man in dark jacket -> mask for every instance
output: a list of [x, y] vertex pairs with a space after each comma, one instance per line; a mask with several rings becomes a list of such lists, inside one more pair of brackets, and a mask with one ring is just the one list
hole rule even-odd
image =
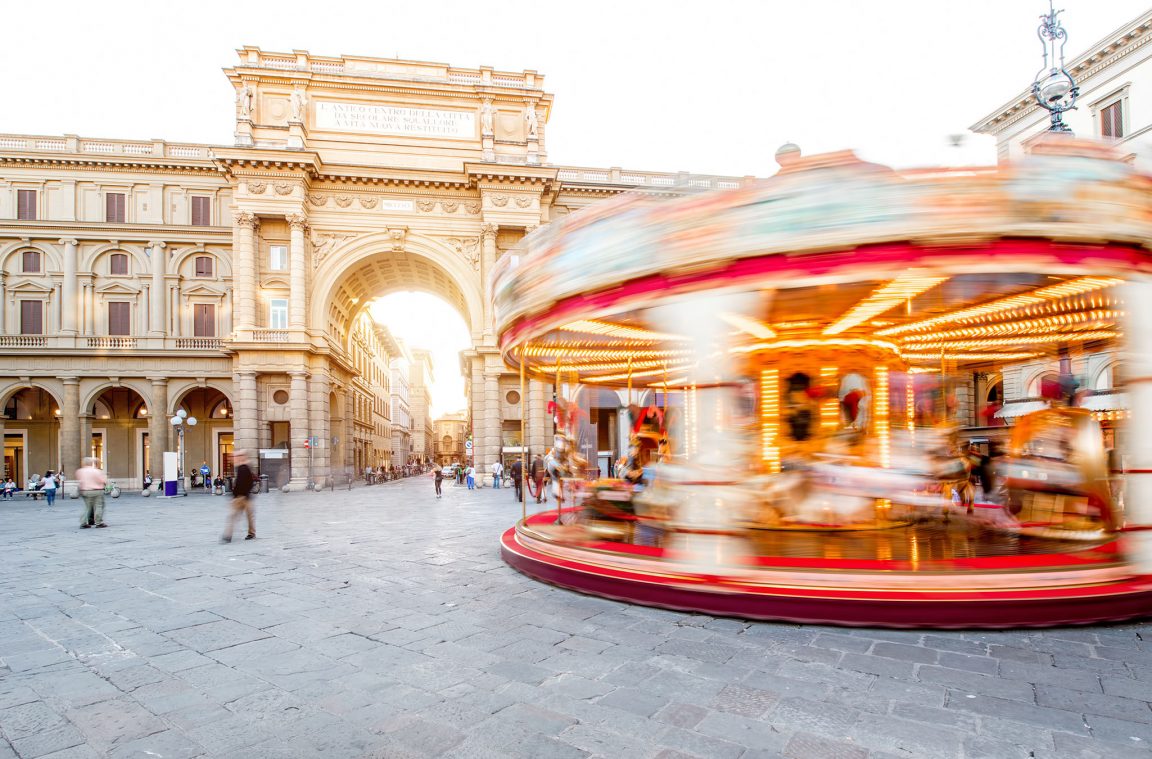
[[531, 463], [530, 468], [530, 474], [536, 489], [536, 503], [541, 503], [542, 499], [547, 497], [543, 490], [546, 471], [545, 464], [538, 453]]
[[246, 540], [255, 539], [254, 507], [252, 502], [253, 474], [247, 463], [247, 457], [245, 451], [237, 451], [233, 454], [234, 470], [234, 481], [231, 508], [221, 542], [231, 542], [234, 524], [241, 514], [245, 515], [247, 520], [247, 531]]
[[510, 468], [510, 475], [515, 491], [515, 500], [520, 503], [523, 499], [522, 493], [523, 481], [523, 462], [518, 458], [512, 464]]

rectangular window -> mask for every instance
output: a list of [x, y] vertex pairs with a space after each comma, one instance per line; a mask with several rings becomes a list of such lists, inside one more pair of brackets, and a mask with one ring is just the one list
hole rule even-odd
[[125, 199], [126, 197], [124, 193], [107, 193], [105, 197], [106, 199], [106, 222], [113, 222], [122, 223], [126, 221], [125, 212]]
[[21, 189], [17, 191], [17, 220], [37, 220], [37, 192], [34, 190], [27, 190]]
[[128, 258], [127, 254], [114, 254], [110, 255], [109, 264], [109, 271], [110, 275], [118, 275], [125, 276], [129, 274], [128, 263]]
[[288, 250], [287, 246], [281, 245], [272, 245], [270, 248], [269, 269], [276, 271], [282, 271], [288, 269]]
[[200, 256], [195, 258], [195, 277], [213, 277], [213, 261], [212, 257], [206, 256]]
[[131, 323], [131, 304], [126, 302], [108, 302], [108, 334], [112, 336], [128, 336], [132, 334]]
[[214, 304], [194, 304], [194, 329], [193, 333], [195, 337], [216, 337], [216, 329], [215, 308]]
[[206, 196], [192, 196], [190, 200], [191, 204], [191, 225], [196, 226], [207, 226], [211, 225], [211, 198]]
[[43, 302], [38, 300], [22, 300], [20, 314], [20, 330], [21, 334], [30, 335], [39, 335], [43, 334]]
[[270, 303], [269, 326], [270, 329], [287, 329], [288, 325], [288, 299], [271, 299]]
[[29, 250], [22, 253], [22, 272], [26, 274], [31, 274], [42, 273], [42, 258], [39, 251]]
[[1120, 138], [1124, 136], [1123, 121], [1122, 101], [1118, 101], [1100, 110], [1101, 136], [1109, 138]]

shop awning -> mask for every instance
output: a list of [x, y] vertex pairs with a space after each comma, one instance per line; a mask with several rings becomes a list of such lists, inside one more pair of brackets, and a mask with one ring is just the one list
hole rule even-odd
[[1013, 419], [1036, 411], [1045, 409], [1049, 407], [1048, 402], [1037, 400], [1027, 400], [1029, 401], [1011, 402], [1006, 403], [993, 415], [997, 418], [1006, 419]]
[[1128, 406], [1127, 394], [1123, 392], [1117, 392], [1113, 393], [1102, 393], [1089, 396], [1083, 399], [1081, 403], [1081, 407], [1089, 410], [1096, 411], [1126, 410]]

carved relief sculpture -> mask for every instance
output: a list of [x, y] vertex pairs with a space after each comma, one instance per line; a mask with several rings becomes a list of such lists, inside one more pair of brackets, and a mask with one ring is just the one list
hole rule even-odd
[[285, 196], [290, 195], [293, 189], [291, 183], [281, 182], [274, 183], [274, 189], [277, 195]]
[[491, 136], [494, 132], [494, 125], [495, 109], [490, 98], [484, 98], [482, 107], [480, 112], [481, 120], [481, 132], [482, 136]]
[[468, 213], [473, 215], [478, 214], [481, 212], [482, 207], [481, 203], [477, 202], [468, 202], [464, 205]]
[[522, 208], [528, 208], [532, 203], [532, 198], [525, 196], [517, 196], [515, 200], [517, 207]]
[[256, 226], [256, 215], [247, 211], [238, 211], [234, 213], [234, 223], [238, 226]]
[[448, 213], [454, 213], [458, 209], [459, 205], [459, 201], [442, 201], [441, 206], [442, 210]]
[[358, 199], [361, 206], [367, 209], [374, 209], [377, 205], [379, 201], [377, 198], [366, 196], [360, 196]]
[[247, 184], [248, 191], [253, 194], [264, 194], [267, 185], [264, 181], [257, 182], [249, 181]]
[[247, 84], [243, 84], [238, 91], [236, 101], [238, 109], [237, 118], [240, 120], [246, 120], [250, 121], [252, 116], [253, 90]]
[[309, 195], [310, 202], [315, 206], [324, 206], [327, 202], [327, 198], [328, 197], [314, 194]]
[[345, 196], [337, 196], [335, 199], [337, 206], [344, 208], [348, 208], [351, 204], [352, 200], [352, 196]]
[[417, 206], [421, 212], [430, 212], [434, 209], [435, 205], [434, 201], [421, 200], [416, 202]]
[[498, 207], [503, 207], [507, 205], [509, 201], [509, 196], [501, 194], [495, 194], [489, 197], [491, 197], [492, 204]]
[[295, 122], [302, 122], [304, 119], [305, 108], [309, 101], [303, 89], [297, 88], [291, 93], [290, 100], [290, 108], [291, 110], [290, 121]]
[[403, 252], [407, 231], [407, 227], [397, 227], [387, 229], [391, 243], [391, 250], [394, 252]]
[[307, 229], [307, 217], [302, 214], [291, 213], [285, 215], [285, 218], [290, 227], [294, 230], [298, 229], [305, 230]]
[[[481, 258], [478, 238], [449, 238], [445, 241], [454, 251], [462, 256], [471, 266], [475, 271], [479, 271]], [[484, 225], [494, 229], [496, 225]]]
[[324, 234], [320, 235], [313, 233], [311, 237], [311, 241], [313, 248], [313, 268], [317, 268], [324, 259], [337, 247], [344, 241], [355, 236], [355, 234], [348, 233], [340, 234]]
[[527, 105], [524, 114], [528, 139], [533, 140], [538, 139], [538, 120], [534, 104], [530, 101], [526, 101]]

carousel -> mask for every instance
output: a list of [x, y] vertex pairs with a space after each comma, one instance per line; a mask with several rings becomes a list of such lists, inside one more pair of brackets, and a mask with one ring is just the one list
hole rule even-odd
[[[803, 157], [791, 145], [776, 155], [782, 168], [774, 178], [715, 193], [626, 194], [537, 230], [500, 263], [492, 281], [501, 349], [509, 366], [556, 389], [549, 411], [557, 431], [546, 454], [550, 507], [524, 517], [502, 537], [503, 559], [524, 574], [574, 590], [642, 604], [748, 618], [893, 627], [993, 627], [1077, 624], [1152, 614], [1152, 439], [1128, 418], [1152, 417], [1151, 181], [1099, 144], [1058, 135], [1036, 144], [1026, 161], [996, 168], [898, 172], [842, 153]], [[1005, 422], [975, 389], [978, 378], [1026, 365], [1061, 367], [1033, 407]], [[584, 457], [588, 398], [604, 387], [617, 391], [624, 418], [620, 458], [607, 468]], [[1091, 357], [1115, 354], [1124, 364], [1126, 410], [1118, 414], [1074, 372]], [[991, 437], [970, 432], [990, 419], [1006, 425]]]

